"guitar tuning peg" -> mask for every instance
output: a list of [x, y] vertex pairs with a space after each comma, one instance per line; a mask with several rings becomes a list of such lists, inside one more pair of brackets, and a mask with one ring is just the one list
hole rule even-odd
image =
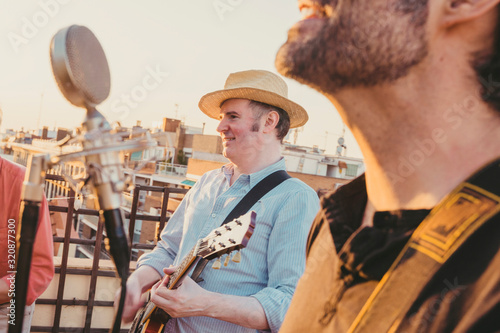
[[215, 269], [220, 269], [221, 267], [221, 261], [219, 258], [213, 263], [212, 268]]
[[224, 266], [227, 266], [229, 262], [230, 258], [230, 255], [228, 254], [225, 259], [224, 264]]
[[239, 250], [233, 257], [232, 260], [233, 262], [237, 263], [241, 262], [241, 254]]

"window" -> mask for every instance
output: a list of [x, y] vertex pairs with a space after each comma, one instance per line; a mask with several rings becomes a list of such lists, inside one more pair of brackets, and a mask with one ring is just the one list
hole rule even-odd
[[356, 177], [357, 175], [358, 165], [354, 164], [347, 164], [346, 176], [352, 177]]

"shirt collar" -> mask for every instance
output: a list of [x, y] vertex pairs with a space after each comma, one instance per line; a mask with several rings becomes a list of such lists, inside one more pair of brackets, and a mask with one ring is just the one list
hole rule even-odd
[[[286, 170], [286, 165], [285, 161], [282, 156], [278, 161], [271, 165], [261, 170], [256, 172], [249, 175], [247, 174], [241, 174], [238, 180], [245, 182], [252, 188], [267, 176], [275, 171], [282, 170]], [[234, 164], [229, 163], [221, 167], [221, 170], [230, 184], [231, 175], [232, 176], [234, 172]]]
[[361, 224], [367, 200], [365, 177], [364, 174], [345, 185], [342, 186], [332, 193], [324, 196], [321, 200], [322, 211], [326, 220], [329, 224], [331, 232], [338, 253], [343, 245]]
[[[364, 174], [349, 183], [341, 187], [335, 192], [322, 198], [322, 210], [327, 221], [338, 252], [351, 236], [361, 225], [367, 201], [367, 196], [365, 175]], [[409, 210], [379, 211], [375, 212], [373, 220], [374, 228], [379, 229], [415, 229], [428, 214], [430, 210], [424, 209], [419, 210]]]

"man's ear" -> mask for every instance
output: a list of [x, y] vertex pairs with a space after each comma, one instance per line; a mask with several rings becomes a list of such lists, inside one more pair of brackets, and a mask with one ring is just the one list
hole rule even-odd
[[448, 27], [476, 19], [486, 14], [491, 10], [495, 10], [495, 8], [498, 4], [500, 0], [445, 0], [444, 3], [446, 7], [444, 9], [443, 18], [442, 22], [444, 26]]
[[276, 127], [279, 121], [279, 116], [278, 112], [274, 111], [270, 111], [266, 116], [265, 118], [266, 120], [264, 126], [264, 133], [267, 133], [273, 131]]

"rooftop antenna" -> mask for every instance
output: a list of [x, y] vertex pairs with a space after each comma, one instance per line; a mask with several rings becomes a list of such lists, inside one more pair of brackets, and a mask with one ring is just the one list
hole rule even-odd
[[295, 145], [297, 144], [297, 140], [299, 132], [302, 132], [304, 128], [303, 126], [301, 127], [295, 128], [294, 131], [294, 135], [293, 144]]
[[344, 140], [345, 132], [345, 125], [344, 123], [343, 128], [342, 134], [339, 138], [337, 142], [338, 142], [338, 145], [336, 149], [337, 156], [342, 156], [342, 154], [343, 152], [345, 157], [345, 152], [347, 148], [345, 144], [345, 138]]

